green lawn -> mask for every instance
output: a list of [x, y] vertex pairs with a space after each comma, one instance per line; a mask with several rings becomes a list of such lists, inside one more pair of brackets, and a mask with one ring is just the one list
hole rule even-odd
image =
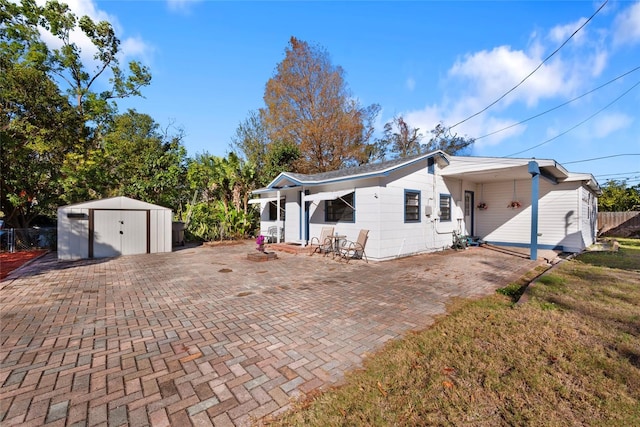
[[364, 369], [349, 374], [343, 385], [309, 397], [279, 419], [269, 421], [272, 426], [404, 426], [440, 425], [496, 426], [505, 425], [550, 426], [584, 425], [599, 426], [640, 426], [640, 240], [620, 239], [620, 250], [616, 253], [586, 253], [556, 266], [527, 288], [524, 298], [518, 304], [514, 303], [526, 278], [494, 295], [477, 301], [455, 301], [449, 309], [449, 314], [427, 330], [409, 335], [388, 345], [365, 362]]

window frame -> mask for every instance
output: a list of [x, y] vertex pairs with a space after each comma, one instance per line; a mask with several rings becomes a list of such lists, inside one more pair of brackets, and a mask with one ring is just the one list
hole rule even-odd
[[[277, 221], [277, 201], [268, 201], [268, 221]], [[280, 202], [281, 213], [280, 214], [280, 220], [285, 221], [285, 214], [286, 210], [285, 207], [286, 197], [281, 197]]]
[[[447, 222], [452, 222], [452, 211], [451, 194], [445, 194], [443, 193], [439, 195], [439, 217], [440, 221]], [[443, 209], [443, 203], [446, 199], [447, 206]], [[442, 215], [445, 210], [448, 214], [445, 216]]]
[[[416, 190], [404, 189], [404, 223], [421, 223], [421, 190]], [[417, 196], [417, 205], [408, 204], [409, 199], [408, 196]], [[412, 216], [415, 215], [415, 218], [408, 218], [409, 213], [407, 208], [413, 208], [416, 207], [417, 209], [416, 211], [411, 213]], [[413, 201], [416, 199], [410, 199]]]
[[[324, 217], [326, 223], [336, 223], [340, 222], [349, 223], [355, 223], [356, 219], [356, 208], [355, 210], [356, 202], [355, 191], [332, 200], [324, 200]], [[344, 219], [345, 213], [348, 210], [352, 211], [350, 212], [351, 219]], [[348, 197], [351, 197], [350, 207], [349, 205]]]

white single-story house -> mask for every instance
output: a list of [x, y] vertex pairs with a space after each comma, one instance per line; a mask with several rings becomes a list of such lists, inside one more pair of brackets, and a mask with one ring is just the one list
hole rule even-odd
[[167, 208], [125, 197], [114, 197], [63, 206], [57, 209], [58, 225], [58, 259], [65, 260], [112, 257], [122, 255], [167, 252], [172, 252], [172, 210]]
[[597, 231], [597, 198], [602, 192], [592, 174], [570, 172], [557, 162], [549, 159], [501, 158], [452, 156], [438, 150], [427, 154], [317, 174], [280, 173], [267, 187], [252, 192], [260, 197], [250, 201], [261, 206], [261, 231], [274, 226], [284, 230], [284, 241], [306, 245], [313, 236], [319, 236], [323, 226], [330, 225], [349, 240], [355, 240], [361, 228], [370, 230], [365, 252], [369, 259], [382, 260], [451, 248], [453, 231], [494, 244], [530, 248], [530, 257], [536, 260], [538, 248], [577, 252], [594, 243]]

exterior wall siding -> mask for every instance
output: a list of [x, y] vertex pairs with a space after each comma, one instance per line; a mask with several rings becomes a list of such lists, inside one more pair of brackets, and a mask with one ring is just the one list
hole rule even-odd
[[[442, 178], [437, 174], [438, 166], [435, 174], [428, 173], [426, 162], [413, 168], [411, 173], [402, 175], [398, 174], [392, 174], [380, 185], [380, 226], [378, 259], [386, 259], [445, 249], [451, 246], [451, 232], [458, 223], [454, 220], [441, 222], [438, 215], [439, 205], [439, 193], [450, 194], [451, 190]], [[405, 190], [420, 191], [420, 222], [404, 222], [404, 198]], [[432, 213], [429, 217], [425, 213], [427, 205], [431, 208]], [[455, 203], [454, 196], [451, 203]], [[452, 213], [456, 210], [452, 207]]]
[[[502, 244], [525, 246], [530, 245], [531, 209], [531, 180], [516, 181], [516, 197], [522, 206], [516, 210], [506, 206], [513, 200], [513, 182], [484, 183], [482, 190], [488, 209], [482, 211], [476, 210], [476, 220], [477, 234], [487, 241]], [[573, 252], [581, 250], [586, 243], [582, 233], [584, 212], [585, 207], [580, 204], [580, 183], [576, 182], [562, 183], [554, 185], [544, 180], [540, 180], [539, 194], [538, 243], [540, 247], [560, 249]]]
[[582, 219], [581, 224], [582, 240], [587, 247], [595, 243], [597, 234], [598, 219], [597, 210], [597, 199], [593, 194], [583, 187], [578, 188], [580, 192], [581, 208], [581, 217]]
[[[71, 207], [58, 210], [58, 239], [57, 248], [58, 258], [62, 260], [71, 260], [88, 258], [88, 241], [89, 225], [88, 216], [89, 210], [85, 208], [76, 208]], [[75, 214], [84, 216], [84, 219], [72, 219], [67, 217], [68, 214]]]

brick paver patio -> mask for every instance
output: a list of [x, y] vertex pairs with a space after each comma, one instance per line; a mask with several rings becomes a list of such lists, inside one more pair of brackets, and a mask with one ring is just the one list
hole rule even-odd
[[337, 262], [328, 257], [279, 253], [276, 261], [253, 262], [246, 259], [255, 246], [252, 241], [233, 246], [187, 248], [173, 253], [122, 257], [113, 259], [58, 262], [52, 253], [0, 281], [1, 312], [0, 391], [0, 423], [3, 427], [16, 426], [245, 426], [262, 417], [286, 410], [293, 399], [341, 380], [345, 371], [359, 367], [364, 357], [380, 348], [385, 342], [431, 324], [451, 297], [475, 297], [488, 294], [545, 261], [536, 262], [483, 248], [436, 253], [377, 263]]

